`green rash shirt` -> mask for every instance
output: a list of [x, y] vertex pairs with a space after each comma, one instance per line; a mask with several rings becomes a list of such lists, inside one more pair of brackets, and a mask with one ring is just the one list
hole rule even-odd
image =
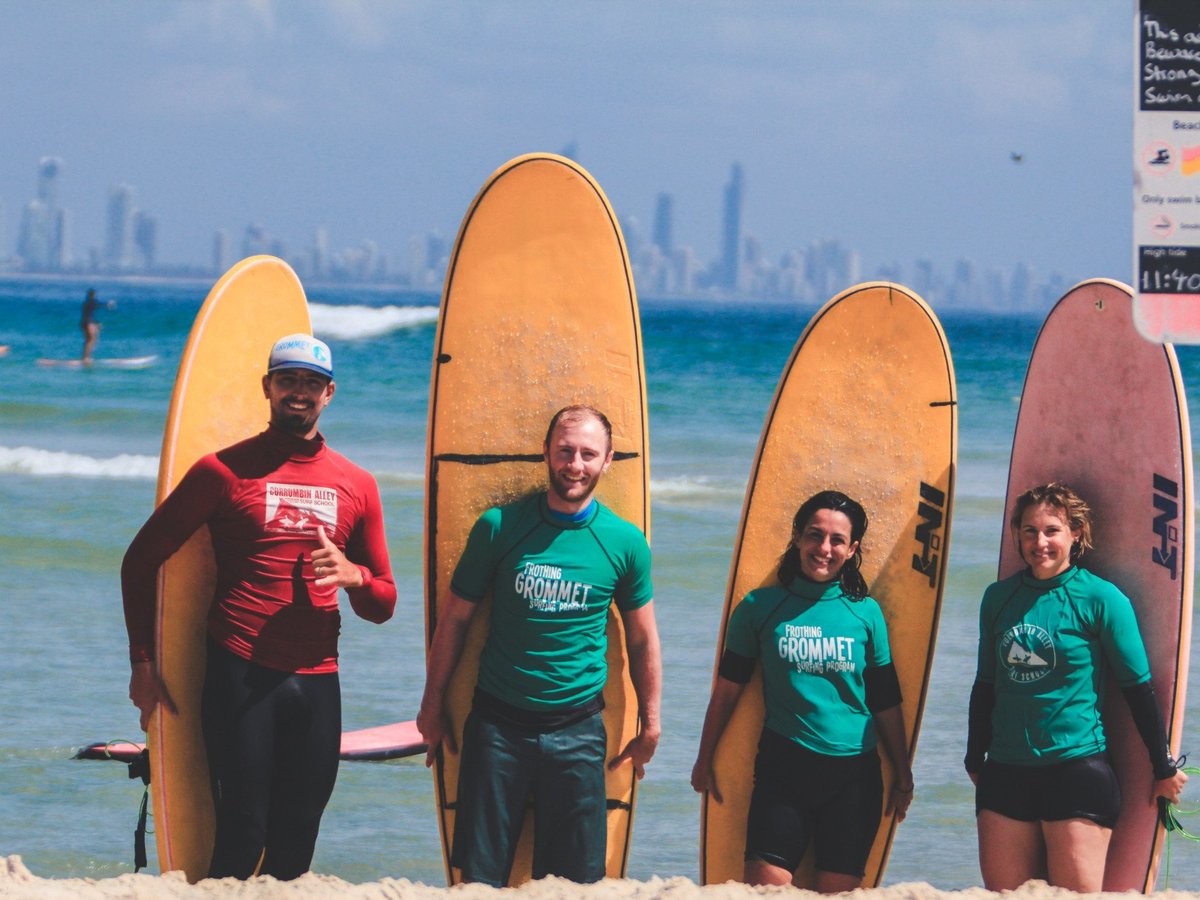
[[1053, 579], [1037, 580], [1026, 571], [990, 585], [981, 601], [978, 681], [994, 685], [993, 735], [987, 758], [1008, 765], [1046, 765], [1103, 752], [1107, 746], [1100, 711], [1108, 665], [1122, 688], [1150, 680], [1149, 664], [1131, 602], [1117, 587], [1085, 570], [1073, 567]]
[[857, 755], [873, 748], [877, 742], [872, 715], [866, 703], [864, 669], [887, 665], [891, 660], [886, 624], [880, 607], [873, 598], [850, 599], [837, 582], [823, 584], [797, 579], [788, 586], [770, 586], [750, 592], [730, 615], [726, 648], [739, 656], [762, 659], [766, 727], [814, 752], [832, 756]]
[[611, 602], [622, 612], [639, 608], [652, 600], [650, 551], [643, 533], [595, 500], [581, 522], [568, 521], [552, 515], [543, 492], [506, 506], [486, 510], [473, 527], [451, 582], [451, 590], [463, 599], [478, 603], [490, 592], [492, 597], [490, 630], [481, 655], [478, 685], [482, 690], [518, 708], [539, 712], [571, 709], [591, 701], [602, 691], [607, 678], [607, 616]]

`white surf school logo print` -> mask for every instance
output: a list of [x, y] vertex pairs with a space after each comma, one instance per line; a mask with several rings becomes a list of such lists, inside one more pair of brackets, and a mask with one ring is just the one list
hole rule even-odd
[[273, 483], [266, 483], [264, 528], [269, 532], [296, 533], [315, 533], [318, 525], [324, 526], [326, 533], [332, 536], [336, 527], [338, 502], [336, 490], [326, 487]]
[[785, 624], [784, 633], [777, 638], [777, 647], [780, 658], [793, 665], [797, 672], [812, 674], [824, 674], [828, 672], [856, 672], [856, 664], [853, 657], [855, 638], [840, 636], [825, 636], [821, 626]]
[[587, 599], [592, 585], [563, 579], [562, 569], [556, 566], [530, 562], [523, 565], [516, 575], [514, 587], [517, 594], [527, 599], [531, 610], [546, 613], [576, 612], [587, 609]]
[[1052, 640], [1046, 629], [1030, 624], [1020, 624], [1008, 630], [1001, 638], [999, 648], [1000, 659], [1010, 680], [1017, 683], [1026, 684], [1040, 680], [1053, 671], [1055, 666], [1055, 648]]

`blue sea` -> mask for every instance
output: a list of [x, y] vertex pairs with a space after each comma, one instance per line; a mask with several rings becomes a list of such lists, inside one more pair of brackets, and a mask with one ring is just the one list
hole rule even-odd
[[[75, 748], [95, 740], [139, 739], [136, 713], [126, 698], [128, 671], [118, 572], [125, 547], [152, 507], [161, 433], [180, 352], [210, 283], [7, 278], [0, 281], [0, 343], [12, 348], [0, 361], [0, 561], [10, 599], [0, 663], [0, 855], [18, 854], [39, 877], [108, 877], [132, 871], [133, 832], [142, 788], [116, 763], [73, 761]], [[699, 802], [688, 783], [710, 683], [715, 641], [747, 474], [780, 371], [814, 309], [777, 305], [640, 300], [649, 394], [656, 602], [664, 649], [664, 739], [641, 788], [629, 877], [698, 877]], [[971, 786], [962, 770], [967, 696], [974, 672], [975, 616], [981, 592], [995, 575], [1009, 452], [1023, 376], [1041, 318], [939, 310], [954, 358], [960, 395], [960, 457], [947, 593], [916, 768], [916, 800], [896, 839], [884, 883], [927, 882], [946, 890], [979, 885]], [[345, 727], [353, 729], [415, 718], [424, 679], [422, 557], [424, 441], [437, 297], [396, 290], [310, 286], [314, 329], [334, 349], [340, 390], [321, 423], [332, 445], [375, 472], [381, 487], [400, 600], [394, 619], [381, 628], [346, 615], [341, 656]], [[436, 885], [444, 883], [431, 779], [420, 758], [382, 763], [343, 763], [313, 867], [356, 883], [397, 876]], [[98, 357], [158, 357], [141, 370], [47, 368], [37, 358], [72, 358], [80, 353], [79, 308], [89, 283], [118, 305], [104, 314]], [[1200, 848], [1178, 840], [1172, 846], [1170, 885], [1200, 890]], [[1200, 755], [1200, 690], [1193, 675], [1184, 745]], [[1179, 348], [1186, 384], [1200, 397], [1200, 350]]]

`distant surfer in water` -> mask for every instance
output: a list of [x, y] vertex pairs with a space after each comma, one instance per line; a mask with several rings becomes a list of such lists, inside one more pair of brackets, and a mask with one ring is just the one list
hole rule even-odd
[[115, 308], [115, 301], [102, 302], [97, 299], [95, 289], [89, 288], [82, 306], [81, 317], [81, 327], [84, 337], [84, 341], [81, 359], [85, 365], [90, 365], [93, 360], [93, 355], [101, 330], [101, 324], [97, 317], [97, 310], [102, 306], [107, 309]]
[[981, 600], [978, 675], [971, 693], [966, 768], [975, 786], [980, 867], [986, 889], [1013, 890], [1033, 878], [1078, 892], [1102, 891], [1107, 850], [1122, 801], [1119, 781], [1108, 760], [1101, 704], [1106, 676], [1115, 676], [1148, 751], [1154, 780], [1151, 795], [1130, 802], [1154, 802], [1159, 796], [1176, 803], [1187, 777], [1170, 757], [1164, 723], [1153, 691], [1149, 664], [1131, 602], [1117, 587], [1075, 564], [1092, 545], [1090, 510], [1077, 493], [1062, 483], [1053, 483], [1029, 489], [1017, 499], [1009, 523], [1026, 570], [989, 586]]
[[885, 619], [861, 575], [861, 542], [868, 524], [864, 507], [841, 492], [826, 490], [804, 501], [794, 517], [791, 538], [778, 569], [779, 584], [752, 590], [733, 611], [729, 621], [724, 652], [706, 716], [691, 782], [694, 789], [724, 802], [712, 768], [715, 750], [747, 683], [761, 661], [766, 718], [759, 745], [747, 826], [744, 879], [750, 885], [789, 885], [810, 843], [815, 846], [815, 889], [826, 894], [858, 889], [885, 808], [878, 743], [883, 745], [897, 775], [885, 807], [903, 821], [912, 799], [914, 788], [904, 729], [899, 681], [892, 661]]
[[426, 688], [416, 723], [429, 747], [428, 766], [442, 745], [458, 752], [444, 706], [445, 690], [458, 663], [470, 622], [485, 597], [491, 596], [489, 632], [481, 655], [473, 708], [465, 723], [452, 860], [465, 881], [505, 886], [530, 795], [534, 814], [533, 878], [555, 875], [585, 884], [606, 876], [607, 810], [603, 687], [607, 680], [606, 629], [610, 606], [615, 605], [624, 623], [630, 674], [638, 700], [640, 731], [607, 766], [632, 765], [640, 779], [660, 737], [661, 652], [653, 608], [649, 549], [643, 533], [592, 496], [613, 455], [610, 423], [602, 413], [589, 407], [573, 406], [559, 411], [552, 419], [543, 446], [550, 489], [484, 513], [472, 529], [439, 616], [429, 656]]
[[217, 830], [209, 877], [250, 878], [263, 857], [258, 873], [291, 880], [309, 869], [322, 814], [336, 781], [342, 730], [337, 645], [340, 623], [338, 588], [345, 589], [355, 614], [380, 624], [392, 616], [397, 594], [388, 559], [379, 491], [371, 475], [328, 447], [318, 429], [318, 418], [336, 391], [329, 347], [307, 334], [282, 337], [272, 349], [262, 387], [270, 408], [270, 424], [263, 433], [200, 459], [144, 525], [126, 552], [122, 568], [122, 585], [132, 667], [129, 693], [145, 729], [155, 707], [176, 708], [155, 668], [156, 582], [159, 568], [202, 526], [208, 526], [217, 563], [216, 589], [208, 619], [208, 653], [202, 705], [202, 722], [214, 792]]

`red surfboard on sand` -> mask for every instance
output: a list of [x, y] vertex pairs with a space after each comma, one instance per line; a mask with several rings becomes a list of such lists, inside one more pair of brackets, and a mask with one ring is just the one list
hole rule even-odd
[[[1023, 568], [1007, 522], [1014, 500], [1026, 488], [1051, 481], [1064, 481], [1077, 490], [1093, 509], [1095, 549], [1082, 558], [1081, 565], [1117, 585], [1133, 602], [1150, 661], [1155, 689], [1168, 730], [1172, 755], [1178, 755], [1182, 732], [1191, 631], [1193, 576], [1193, 496], [1190, 433], [1184, 389], [1173, 347], [1144, 340], [1134, 327], [1131, 289], [1115, 281], [1088, 280], [1072, 288], [1056, 305], [1041, 328], [1029, 365], [1014, 437], [998, 573], [1002, 579]], [[1148, 756], [1121, 694], [1113, 685], [1105, 702], [1104, 717], [1111, 759], [1121, 782], [1123, 804], [1108, 853], [1104, 891], [1152, 890], [1165, 832], [1149, 799], [1152, 777]]]

